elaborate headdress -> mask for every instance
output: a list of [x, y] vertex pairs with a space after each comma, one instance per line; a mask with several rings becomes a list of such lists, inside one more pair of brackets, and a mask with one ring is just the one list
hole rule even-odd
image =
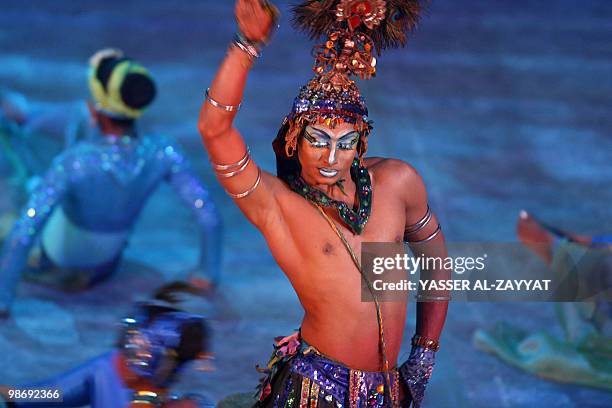
[[88, 81], [91, 94], [99, 111], [113, 118], [120, 119], [137, 119], [151, 103], [155, 97], [156, 91], [155, 85], [149, 73], [142, 65], [124, 56], [120, 50], [108, 48], [97, 52], [89, 59], [89, 68]]
[[361, 160], [367, 149], [367, 137], [372, 128], [372, 123], [368, 117], [368, 110], [355, 81], [351, 78], [369, 79], [375, 75], [377, 60], [373, 54], [375, 50], [378, 55], [386, 48], [406, 45], [407, 33], [415, 27], [421, 10], [420, 0], [307, 0], [293, 7], [294, 25], [309, 34], [312, 39], [326, 38], [325, 42], [314, 47], [313, 52], [315, 59], [313, 68], [315, 75], [300, 91], [293, 104], [291, 112], [287, 115], [273, 144], [277, 159], [277, 174], [283, 179], [299, 170], [299, 164], [294, 156], [299, 137], [307, 124], [321, 122], [332, 127], [341, 122], [352, 123], [361, 135], [358, 147], [358, 155]]

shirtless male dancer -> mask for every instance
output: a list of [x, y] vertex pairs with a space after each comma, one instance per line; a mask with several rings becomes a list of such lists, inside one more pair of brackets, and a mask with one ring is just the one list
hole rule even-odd
[[[248, 73], [275, 24], [277, 10], [269, 2], [260, 0], [237, 0], [235, 10], [239, 31], [206, 94], [199, 120], [199, 130], [218, 179], [243, 213], [263, 234], [275, 259], [292, 284], [305, 311], [300, 332], [278, 341], [274, 357], [268, 366], [268, 377], [262, 384], [258, 406], [307, 406], [312, 407], [419, 406], [434, 363], [434, 355], [447, 313], [448, 299], [445, 292], [433, 293], [431, 301], [417, 303], [417, 326], [409, 359], [398, 370], [396, 364], [403, 336], [407, 301], [377, 303], [361, 301], [362, 273], [359, 263], [362, 242], [409, 242], [426, 256], [446, 256], [444, 238], [437, 220], [429, 208], [423, 180], [414, 168], [399, 159], [364, 158], [371, 125], [364, 102], [355, 83], [348, 75], [367, 79], [374, 73], [376, 61], [370, 51], [405, 42], [404, 33], [416, 23], [420, 4], [415, 1], [305, 1], [294, 8], [295, 20], [315, 37], [326, 35], [328, 40], [316, 51], [315, 76], [300, 92], [289, 115], [285, 119], [274, 143], [277, 162], [277, 175], [270, 174], [257, 166], [233, 121], [241, 102]], [[451, 271], [430, 271], [432, 279], [447, 279]], [[385, 38], [384, 30], [402, 34], [401, 39]]]

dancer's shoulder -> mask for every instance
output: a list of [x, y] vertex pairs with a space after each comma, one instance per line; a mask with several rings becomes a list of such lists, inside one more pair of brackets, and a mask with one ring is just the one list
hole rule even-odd
[[371, 173], [375, 174], [378, 177], [388, 177], [396, 179], [401, 179], [405, 181], [412, 179], [416, 179], [420, 178], [418, 171], [409, 163], [400, 159], [379, 157], [371, 157], [365, 159], [365, 165]]

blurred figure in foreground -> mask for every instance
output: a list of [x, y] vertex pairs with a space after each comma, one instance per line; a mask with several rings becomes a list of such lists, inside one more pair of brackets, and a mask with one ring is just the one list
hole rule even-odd
[[186, 284], [172, 283], [159, 290], [154, 300], [137, 304], [133, 314], [123, 320], [116, 348], [54, 378], [20, 386], [1, 386], [0, 391], [5, 400], [12, 400], [10, 390], [28, 388], [61, 390], [62, 402], [47, 402], [31, 400], [26, 402], [9, 402], [8, 406], [23, 407], [80, 407], [86, 405], [96, 408], [136, 408], [145, 405], [166, 408], [189, 408], [212, 407], [212, 403], [202, 395], [191, 393], [180, 396], [171, 394], [170, 389], [182, 371], [190, 364], [198, 364], [197, 369], [207, 370], [211, 356], [211, 332], [203, 316], [179, 309], [176, 305], [176, 292], [198, 293], [199, 289]]

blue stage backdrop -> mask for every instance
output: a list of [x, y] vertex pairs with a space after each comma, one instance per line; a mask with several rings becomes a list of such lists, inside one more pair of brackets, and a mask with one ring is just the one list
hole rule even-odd
[[[433, 0], [406, 48], [385, 52], [379, 59], [377, 78], [361, 85], [375, 126], [369, 142], [369, 155], [400, 157], [414, 165], [427, 182], [431, 203], [442, 222], [449, 242], [516, 242], [515, 227], [518, 213], [523, 207], [552, 225], [586, 234], [612, 233], [612, 136], [612, 1]], [[187, 370], [179, 388], [200, 391], [217, 400], [233, 392], [253, 390], [259, 379], [254, 367], [267, 361], [273, 336], [287, 334], [298, 326], [302, 314], [298, 300], [270, 254], [262, 237], [243, 217], [214, 178], [195, 125], [204, 93], [235, 32], [232, 1], [129, 0], [84, 1], [0, 0], [0, 87], [20, 92], [39, 106], [65, 106], [87, 98], [86, 65], [88, 57], [100, 47], [118, 47], [148, 67], [158, 84], [158, 99], [142, 120], [141, 131], [167, 134], [179, 140], [210, 189], [223, 215], [226, 232], [222, 291], [228, 302], [212, 306], [207, 313], [214, 317], [216, 371], [204, 373]], [[167, 187], [162, 189], [145, 209], [118, 274], [92, 290], [69, 295], [27, 283], [21, 284], [11, 320], [0, 321], [0, 384], [18, 384], [49, 377], [113, 347], [118, 322], [133, 300], [141, 299], [163, 281], [181, 277], [197, 261], [198, 237], [191, 216]], [[611, 407], [612, 394], [600, 390], [543, 380], [507, 365], [475, 348], [471, 339], [476, 328], [491, 329], [497, 321], [504, 320], [530, 331], [543, 330], [562, 337], [552, 304], [506, 303], [452, 303], [441, 348], [426, 400], [426, 407]], [[250, 75], [242, 109], [236, 121], [260, 167], [275, 171], [271, 142], [298, 89], [311, 75], [310, 41], [290, 27], [289, 3], [283, 0], [281, 26]], [[4, 231], [23, 200], [6, 181], [7, 166], [0, 154], [0, 210]], [[42, 168], [61, 147], [61, 139], [28, 139], [27, 143]], [[411, 303], [402, 356], [408, 351], [415, 307]]]

